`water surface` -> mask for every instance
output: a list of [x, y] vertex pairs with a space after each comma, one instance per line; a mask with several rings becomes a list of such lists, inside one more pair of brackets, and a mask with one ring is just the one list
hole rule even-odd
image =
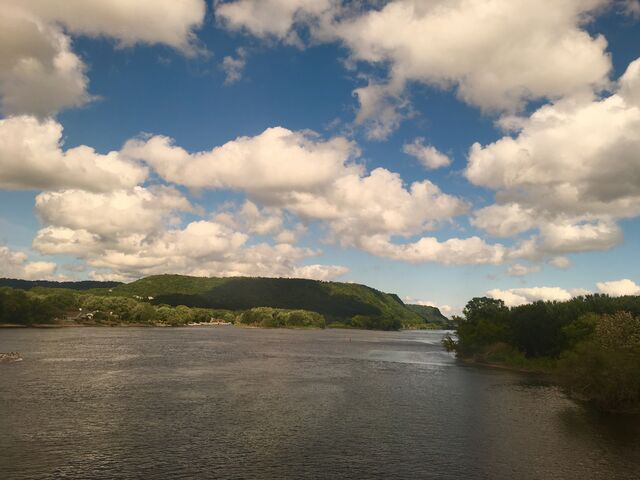
[[20, 351], [25, 361], [0, 365], [0, 479], [223, 478], [227, 479], [344, 478], [509, 479], [640, 479], [640, 424], [637, 418], [596, 414], [565, 398], [559, 390], [534, 377], [503, 371], [462, 366], [438, 345], [443, 332], [310, 331], [196, 327], [179, 329], [97, 328], [0, 330], [0, 351]]

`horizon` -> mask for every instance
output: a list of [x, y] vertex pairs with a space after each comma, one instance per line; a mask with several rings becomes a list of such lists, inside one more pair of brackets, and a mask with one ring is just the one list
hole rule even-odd
[[404, 302], [437, 306], [447, 317], [460, 312], [471, 297], [490, 296], [513, 306], [537, 300], [565, 300], [588, 293], [640, 295], [637, 261], [640, 251], [640, 4], [637, 0], [569, 0], [562, 3], [501, 0], [492, 5], [478, 0], [455, 0], [445, 7], [408, 0], [351, 4], [338, 1], [143, 1], [131, 8], [100, 0], [91, 9], [75, 1], [63, 9], [0, 0], [0, 65], [0, 277], [62, 281], [97, 280], [129, 281], [155, 274], [304, 278], [362, 284], [399, 296]]

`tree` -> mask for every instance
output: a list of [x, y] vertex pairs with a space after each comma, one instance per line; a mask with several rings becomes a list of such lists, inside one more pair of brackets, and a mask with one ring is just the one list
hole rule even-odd
[[559, 364], [560, 377], [566, 388], [574, 395], [591, 401], [596, 405], [606, 410], [621, 410], [640, 409], [640, 318], [627, 312], [620, 312], [612, 315], [604, 315], [598, 318], [593, 334], [586, 340], [579, 343], [570, 351], [564, 354]]

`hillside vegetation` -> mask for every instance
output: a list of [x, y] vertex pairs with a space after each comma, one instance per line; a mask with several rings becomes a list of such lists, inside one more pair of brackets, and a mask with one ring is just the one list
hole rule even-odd
[[[93, 311], [92, 318], [113, 324], [118, 322], [157, 323], [177, 325], [209, 318], [219, 318], [245, 325], [279, 327], [337, 327], [391, 330], [403, 328], [437, 328], [431, 317], [426, 317], [407, 307], [397, 295], [385, 293], [363, 285], [348, 283], [328, 282], [300, 279], [235, 277], [231, 278], [210, 278], [175, 275], [159, 275], [144, 278], [128, 284], [97, 284], [102, 288], [84, 289], [30, 282], [18, 283], [23, 289], [4, 288], [0, 300], [0, 317], [7, 323], [43, 323], [49, 315], [70, 317], [73, 310]], [[47, 309], [48, 303], [53, 303], [55, 308]]]
[[406, 304], [407, 308], [418, 314], [422, 318], [426, 325], [432, 326], [434, 328], [451, 329], [455, 328], [455, 323], [441, 313], [438, 307], [414, 304]]
[[88, 280], [82, 281], [67, 281], [63, 282], [43, 280], [28, 280], [4, 278], [0, 278], [0, 287], [10, 287], [15, 289], [30, 290], [35, 288], [56, 289], [85, 290], [101, 288], [111, 288], [120, 285], [122, 282], [114, 282], [92, 281]]
[[324, 316], [328, 323], [339, 322], [349, 324], [358, 321], [384, 329], [398, 329], [404, 324], [421, 324], [425, 321], [416, 313], [408, 308], [397, 295], [385, 293], [363, 285], [347, 283], [329, 282], [301, 279], [236, 277], [228, 278], [210, 278], [175, 275], [159, 275], [144, 278], [128, 284], [123, 284], [108, 290], [100, 290], [103, 295], [124, 296], [152, 297], [151, 303], [239, 311], [259, 307], [316, 312]]
[[460, 358], [482, 363], [501, 364], [524, 369], [545, 371], [554, 375], [572, 396], [588, 400], [604, 410], [631, 410], [640, 412], [640, 296], [626, 296], [614, 298], [604, 295], [589, 295], [564, 302], [541, 302], [509, 308], [500, 300], [483, 297], [470, 300], [464, 310], [464, 317], [457, 318], [457, 338], [447, 336], [443, 342], [447, 348], [455, 351]]

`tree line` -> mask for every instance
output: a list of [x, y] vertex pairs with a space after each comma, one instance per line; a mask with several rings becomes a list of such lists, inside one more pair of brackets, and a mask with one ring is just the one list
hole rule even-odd
[[572, 395], [589, 400], [606, 410], [627, 410], [640, 408], [640, 296], [611, 297], [607, 295], [597, 294], [577, 297], [565, 302], [539, 302], [508, 308], [502, 300], [478, 296], [468, 302], [461, 317], [456, 317], [456, 336], [446, 336], [443, 342], [448, 349], [455, 351], [458, 357], [478, 362], [506, 364], [515, 367], [547, 371], [555, 375]]

